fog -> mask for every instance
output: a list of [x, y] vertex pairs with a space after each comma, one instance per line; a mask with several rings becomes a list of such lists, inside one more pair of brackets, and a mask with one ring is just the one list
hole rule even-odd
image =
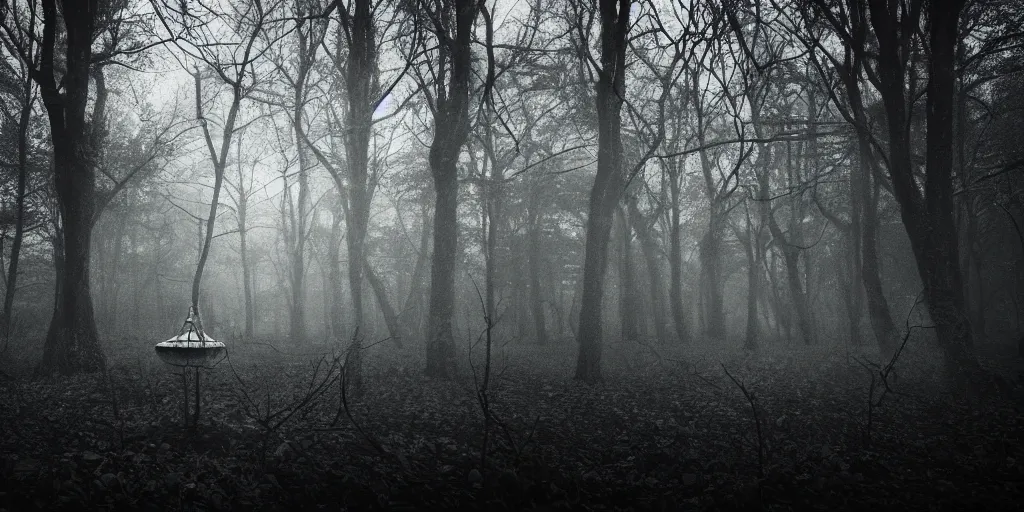
[[235, 509], [328, 506], [357, 509], [785, 509], [846, 503], [999, 508], [1019, 497], [1018, 447], [1024, 331], [1024, 199], [1021, 2], [753, 1], [739, 4], [690, 1], [93, 0], [80, 2], [13, 0], [0, 6], [0, 289], [5, 293], [0, 328], [0, 415], [14, 433], [5, 440], [0, 510], [118, 507]]

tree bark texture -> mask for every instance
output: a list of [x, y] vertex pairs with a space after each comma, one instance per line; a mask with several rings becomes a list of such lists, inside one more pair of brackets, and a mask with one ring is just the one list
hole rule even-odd
[[665, 343], [668, 339], [668, 329], [665, 323], [663, 279], [658, 258], [658, 249], [657, 244], [652, 234], [648, 219], [644, 218], [637, 207], [635, 198], [631, 198], [628, 203], [629, 216], [640, 243], [641, 252], [645, 261], [650, 285], [649, 289], [650, 299], [650, 314], [655, 330], [655, 334], [659, 343]]
[[759, 332], [758, 309], [758, 302], [760, 294], [762, 252], [760, 240], [761, 228], [755, 229], [750, 214], [749, 209], [745, 204], [745, 242], [743, 243], [747, 258], [748, 293], [747, 298], [747, 318], [744, 342], [744, 350], [755, 350], [759, 348], [758, 340]]
[[17, 180], [15, 192], [15, 230], [11, 245], [8, 267], [2, 314], [0, 318], [0, 338], [6, 339], [12, 334], [13, 308], [17, 285], [20, 257], [25, 231], [25, 209], [28, 169], [28, 133], [32, 111], [32, 85], [31, 78], [24, 77], [18, 123], [18, 145]]
[[426, 374], [433, 378], [450, 379], [455, 375], [455, 351], [453, 327], [455, 292], [455, 265], [458, 258], [458, 221], [457, 217], [458, 175], [457, 165], [459, 156], [468, 136], [469, 122], [470, 81], [472, 74], [472, 32], [480, 7], [477, 0], [453, 0], [454, 24], [450, 34], [439, 35], [439, 68], [448, 70], [450, 74], [449, 84], [438, 83], [435, 97], [434, 136], [429, 152], [429, 161], [436, 195], [434, 217], [430, 300], [426, 349]]
[[[86, 114], [89, 93], [92, 35], [99, 1], [63, 2], [60, 16], [55, 0], [46, 0], [42, 2], [43, 26], [40, 68], [34, 73], [48, 115], [53, 145], [54, 165], [54, 183], [59, 207], [62, 236], [60, 242], [61, 253], [55, 307], [46, 338], [40, 372], [68, 374], [97, 371], [104, 368], [105, 360], [99, 344], [90, 285], [90, 255], [92, 230], [96, 200], [96, 186], [94, 156]], [[63, 19], [65, 43], [64, 73], [59, 86], [56, 79], [54, 59], [59, 21]]]
[[254, 334], [254, 320], [255, 316], [253, 299], [252, 280], [252, 273], [249, 260], [248, 249], [248, 199], [250, 191], [245, 188], [244, 179], [242, 172], [241, 145], [240, 139], [236, 147], [236, 162], [238, 177], [236, 215], [239, 234], [239, 250], [240, 264], [242, 268], [244, 315], [244, 340], [251, 340]]
[[370, 265], [367, 261], [365, 270], [367, 279], [375, 296], [378, 306], [382, 313], [391, 338], [396, 345], [400, 347], [403, 346], [403, 338], [401, 326], [397, 315], [388, 298], [386, 287], [383, 281]]
[[430, 203], [424, 199], [421, 203], [421, 221], [419, 246], [416, 260], [410, 280], [409, 290], [405, 300], [401, 315], [403, 320], [405, 332], [421, 332], [424, 326], [424, 312], [426, 303], [425, 296], [424, 276], [427, 263], [430, 259], [430, 246], [432, 235]]
[[528, 211], [529, 239], [528, 259], [529, 273], [530, 303], [534, 326], [534, 333], [539, 344], [548, 344], [548, 337], [545, 318], [543, 291], [541, 284], [541, 270], [543, 266], [543, 256], [541, 251], [542, 223], [538, 198], [539, 190], [535, 185], [530, 198], [530, 206]]
[[955, 49], [959, 34], [959, 16], [964, 4], [963, 0], [953, 0], [948, 2], [929, 2], [929, 43], [931, 52], [928, 64], [929, 77], [927, 89], [926, 112], [927, 129], [926, 148], [926, 166], [924, 231], [921, 235], [919, 254], [925, 262], [922, 278], [931, 316], [936, 326], [936, 333], [957, 380], [963, 382], [963, 372], [973, 365], [973, 336], [965, 297], [959, 257], [959, 244], [954, 216], [955, 206], [953, 199], [953, 135], [955, 80]]
[[342, 295], [343, 285], [343, 279], [341, 273], [341, 264], [340, 251], [343, 235], [343, 207], [340, 192], [331, 208], [332, 220], [328, 252], [328, 281], [331, 288], [330, 295], [330, 307], [331, 329], [334, 340], [339, 341], [346, 339], [347, 334], [343, 311], [344, 305], [344, 299]]
[[901, 218], [911, 242], [930, 315], [953, 382], [959, 385], [967, 384], [966, 372], [977, 365], [972, 348], [972, 333], [964, 299], [952, 194], [953, 122], [955, 78], [955, 47], [959, 38], [958, 23], [963, 0], [928, 3], [929, 25], [929, 49], [926, 109], [926, 168], [923, 193], [916, 180], [911, 152], [907, 87], [910, 55], [923, 2], [911, 2], [894, 10], [883, 0], [869, 0], [870, 19], [878, 44], [878, 83], [887, 115], [890, 154], [889, 171], [895, 196], [900, 206]]
[[637, 341], [641, 337], [640, 319], [638, 312], [641, 301], [638, 295], [632, 238], [632, 228], [628, 212], [619, 208], [619, 233], [621, 237], [621, 243], [619, 253], [620, 302], [621, 340], [625, 342]]
[[689, 335], [687, 317], [683, 302], [682, 273], [682, 231], [681, 208], [682, 195], [680, 179], [681, 170], [678, 162], [673, 161], [668, 163], [668, 169], [670, 173], [670, 192], [671, 204], [670, 208], [669, 259], [670, 276], [669, 283], [669, 298], [672, 321], [676, 332], [677, 340], [682, 343], [689, 343]]
[[607, 261], [607, 253], [613, 214], [624, 190], [621, 130], [621, 109], [625, 95], [625, 61], [630, 4], [629, 0], [600, 0], [601, 47], [600, 66], [596, 87], [596, 108], [598, 119], [598, 152], [597, 173], [589, 198], [583, 273], [583, 290], [581, 298], [578, 335], [579, 350], [575, 374], [576, 379], [591, 384], [601, 381], [603, 287]]

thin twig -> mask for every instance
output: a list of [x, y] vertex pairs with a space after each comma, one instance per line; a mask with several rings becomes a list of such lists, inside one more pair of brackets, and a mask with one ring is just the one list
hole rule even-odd
[[737, 387], [740, 390], [750, 406], [755, 424], [757, 439], [758, 471], [759, 479], [759, 491], [760, 489], [760, 482], [764, 480], [765, 476], [765, 446], [760, 415], [756, 403], [754, 394], [748, 390], [744, 384], [737, 379], [729, 372], [724, 363], [720, 363], [722, 368], [727, 376]]

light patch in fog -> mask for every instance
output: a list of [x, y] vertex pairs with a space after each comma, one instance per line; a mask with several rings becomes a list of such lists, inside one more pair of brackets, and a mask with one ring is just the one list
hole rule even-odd
[[393, 94], [389, 93], [380, 103], [376, 108], [373, 113], [373, 119], [379, 119], [384, 116], [388, 114], [388, 110], [392, 107], [394, 103]]

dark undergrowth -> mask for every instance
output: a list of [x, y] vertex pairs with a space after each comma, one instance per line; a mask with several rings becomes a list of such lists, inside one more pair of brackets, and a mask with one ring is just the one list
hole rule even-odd
[[365, 393], [346, 392], [347, 408], [326, 347], [282, 355], [283, 348], [257, 343], [231, 346], [231, 359], [204, 373], [203, 414], [195, 431], [180, 427], [180, 377], [150, 354], [145, 341], [115, 350], [107, 375], [4, 381], [0, 393], [0, 509], [19, 510], [713, 510], [1017, 509], [1022, 498], [1024, 426], [1017, 375], [1003, 371], [1003, 394], [956, 397], [936, 386], [936, 364], [909, 351], [887, 378], [888, 390], [876, 373], [872, 404], [867, 405], [872, 376], [863, 358], [836, 347], [765, 350], [753, 356], [730, 351], [697, 353], [692, 347], [608, 344], [603, 385], [587, 386], [573, 382], [574, 344], [510, 345], [494, 357], [494, 377], [488, 396], [492, 417], [487, 460], [480, 460], [484, 419], [468, 358], [461, 361], [462, 376], [451, 383], [424, 379], [418, 355], [382, 344], [367, 359]]

